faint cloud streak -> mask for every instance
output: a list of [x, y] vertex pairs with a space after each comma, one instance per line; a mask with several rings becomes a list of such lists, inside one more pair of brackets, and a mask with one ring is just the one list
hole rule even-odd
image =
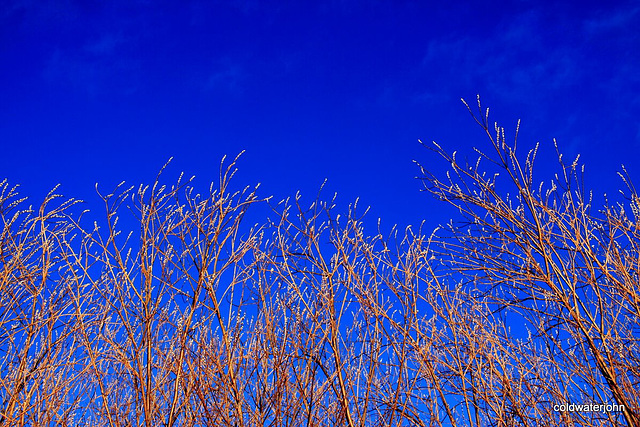
[[122, 54], [121, 47], [127, 44], [127, 39], [120, 34], [105, 33], [94, 40], [88, 41], [80, 48], [56, 49], [51, 55], [44, 71], [45, 78], [52, 82], [63, 82], [81, 90], [85, 91], [91, 95], [95, 95], [106, 90], [116, 90], [123, 93], [131, 93], [137, 90], [139, 83], [140, 66], [139, 61]]
[[244, 83], [247, 77], [247, 73], [242, 65], [227, 58], [218, 61], [218, 64], [212, 74], [207, 79], [205, 86], [206, 90], [216, 90], [221, 89], [234, 94], [242, 94], [244, 91]]
[[632, 23], [632, 22], [637, 16], [640, 11], [640, 7], [632, 7], [628, 8], [621, 8], [604, 14], [596, 18], [586, 20], [584, 23], [584, 30], [587, 34], [592, 35], [612, 30], [619, 30]]
[[543, 86], [548, 89], [556, 89], [576, 85], [581, 77], [579, 64], [582, 58], [581, 50], [566, 46], [548, 46], [540, 35], [537, 13], [531, 12], [512, 19], [509, 27], [505, 30], [498, 32], [492, 37], [483, 39], [466, 37], [432, 40], [429, 44], [421, 65], [430, 69], [430, 74], [436, 69], [435, 75], [440, 80], [428, 94], [418, 96], [418, 99], [437, 99], [436, 91], [451, 93], [454, 86], [464, 90], [485, 88], [497, 96], [510, 96], [537, 97], [538, 87]]

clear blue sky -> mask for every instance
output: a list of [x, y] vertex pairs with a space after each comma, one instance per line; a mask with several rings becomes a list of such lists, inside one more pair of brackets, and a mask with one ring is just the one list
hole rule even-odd
[[632, 176], [640, 176], [640, 4], [636, 2], [589, 2], [521, 1], [517, 2], [321, 1], [138, 1], [6, 0], [0, 3], [0, 177], [22, 186], [22, 194], [38, 200], [58, 182], [64, 195], [85, 199], [93, 209], [99, 207], [93, 186], [97, 181], [105, 191], [124, 179], [130, 184], [149, 183], [164, 162], [173, 155], [175, 161], [166, 173], [169, 181], [183, 171], [204, 188], [217, 177], [221, 156], [247, 150], [239, 165], [238, 186], [262, 182], [261, 194], [283, 198], [300, 190], [311, 199], [327, 177], [327, 198], [336, 190], [343, 206], [360, 196], [362, 205], [371, 205], [371, 217], [403, 226], [431, 217], [443, 223], [438, 203], [420, 190], [414, 159], [440, 172], [445, 167], [416, 142], [437, 140], [442, 146], [472, 156], [471, 146], [486, 147], [486, 141], [460, 102], [461, 96], [473, 102], [478, 92], [496, 120], [512, 130], [518, 117], [522, 119], [520, 147], [531, 147], [539, 140], [549, 153], [554, 136], [568, 157], [580, 152], [596, 195], [620, 187], [615, 173], [624, 162]]

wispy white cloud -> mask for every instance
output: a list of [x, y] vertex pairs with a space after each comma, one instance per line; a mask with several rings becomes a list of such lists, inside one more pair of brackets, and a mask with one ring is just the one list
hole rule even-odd
[[637, 18], [640, 13], [640, 7], [633, 5], [605, 12], [597, 16], [584, 21], [583, 26], [585, 33], [589, 35], [593, 35], [612, 30], [619, 30], [632, 23]]
[[41, 1], [35, 0], [7, 0], [0, 3], [0, 18], [8, 18], [16, 14], [21, 14], [25, 20], [41, 20], [44, 18], [49, 18], [53, 16], [62, 17], [66, 15], [75, 16], [76, 14], [75, 8], [71, 1], [65, 0], [58, 1], [54, 0], [45, 0]]
[[530, 105], [546, 105], [566, 96], [601, 98], [615, 104], [640, 106], [640, 94], [637, 90], [640, 83], [640, 56], [636, 47], [640, 44], [640, 32], [631, 29], [640, 26], [640, 7], [626, 7], [581, 20], [567, 16], [554, 22], [565, 27], [553, 27], [539, 8], [517, 16], [510, 16], [508, 22], [503, 22], [493, 34], [485, 38], [474, 38], [467, 35], [456, 37], [450, 35], [430, 40], [422, 64], [423, 73], [432, 79], [423, 84], [423, 90], [413, 96], [416, 102], [439, 102], [443, 96], [451, 97], [478, 91], [507, 100], [527, 100]]
[[262, 12], [265, 7], [269, 7], [271, 13], [272, 7], [266, 6], [261, 1], [255, 0], [190, 0], [184, 4], [189, 10], [190, 21], [191, 25], [207, 25], [207, 18], [211, 13], [215, 13], [216, 8], [227, 7], [239, 12], [244, 15], [250, 15]]
[[116, 53], [117, 48], [125, 43], [126, 41], [125, 37], [119, 33], [104, 33], [97, 39], [87, 42], [84, 46], [84, 50], [95, 55], [111, 55]]
[[[640, 144], [640, 131], [636, 132], [637, 114], [640, 108], [640, 38], [640, 7], [628, 6], [584, 17], [572, 16], [549, 18], [548, 12], [538, 8], [516, 16], [508, 16], [485, 38], [448, 34], [431, 40], [427, 46], [420, 70], [423, 82], [415, 85], [414, 102], [431, 107], [461, 96], [466, 97], [479, 93], [494, 105], [496, 101], [505, 106], [511, 106], [527, 112], [527, 121], [535, 126], [545, 124], [549, 137], [564, 137], [562, 143], [568, 154], [582, 152], [585, 146], [606, 137], [609, 132], [607, 123], [598, 121], [599, 117], [615, 119], [615, 123], [631, 126], [630, 137], [633, 141], [624, 141], [619, 144]], [[589, 126], [590, 134], [585, 134], [584, 126]]]
[[205, 88], [208, 90], [212, 90], [221, 89], [236, 94], [241, 94], [244, 90], [244, 84], [248, 76], [247, 72], [240, 62], [234, 61], [229, 58], [223, 58], [218, 60], [213, 71], [208, 77], [205, 84]]
[[138, 59], [129, 57], [121, 52], [122, 46], [126, 45], [127, 40], [122, 34], [104, 33], [98, 37], [87, 41], [79, 47], [56, 48], [51, 54], [43, 73], [45, 78], [51, 82], [67, 84], [76, 89], [85, 91], [90, 94], [94, 95], [103, 91], [116, 89], [125, 93], [130, 93], [136, 90], [140, 81], [140, 64]]
[[477, 89], [483, 88], [498, 96], [511, 96], [518, 94], [528, 97], [536, 97], [540, 85], [550, 90], [577, 84], [581, 77], [579, 64], [582, 58], [581, 50], [572, 46], [550, 46], [540, 35], [539, 15], [534, 11], [510, 19], [509, 25], [487, 38], [474, 38], [467, 36], [456, 38], [433, 39], [428, 45], [422, 64], [431, 76], [436, 69], [435, 75], [441, 80], [429, 88], [430, 94], [420, 95], [418, 99], [428, 99], [436, 97], [436, 92], [443, 91], [450, 93], [452, 89]]

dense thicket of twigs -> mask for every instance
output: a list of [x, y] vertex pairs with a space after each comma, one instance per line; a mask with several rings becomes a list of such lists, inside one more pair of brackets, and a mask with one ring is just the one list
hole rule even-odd
[[[560, 162], [558, 175], [545, 186], [533, 181], [534, 149], [522, 160], [500, 127], [490, 128], [482, 109], [476, 119], [489, 136], [491, 151], [479, 152], [479, 162], [466, 165], [435, 145], [433, 149], [452, 165], [446, 178], [421, 170], [426, 189], [460, 209], [461, 217], [432, 234], [422, 230], [366, 234], [355, 205], [340, 217], [330, 201], [303, 207], [299, 197], [275, 205], [256, 196], [256, 189], [230, 190], [236, 161], [221, 168], [220, 179], [206, 195], [196, 195], [189, 181], [166, 188], [156, 183], [136, 190], [119, 188], [103, 198], [106, 215], [103, 222], [86, 228], [75, 201], [65, 201], [52, 192], [38, 209], [31, 209], [5, 181], [0, 188], [0, 426], [95, 426], [553, 426], [640, 425], [640, 319], [638, 197], [627, 179], [627, 201], [597, 212], [581, 182], [579, 164]], [[624, 412], [560, 412], [553, 407], [564, 403], [625, 405]], [[248, 229], [241, 220], [254, 204], [270, 204], [272, 213], [262, 224]], [[117, 221], [127, 211], [134, 213], [138, 228], [129, 234]]]

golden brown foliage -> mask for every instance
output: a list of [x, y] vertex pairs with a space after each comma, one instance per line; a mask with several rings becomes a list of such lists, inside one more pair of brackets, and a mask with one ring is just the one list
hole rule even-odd
[[[462, 164], [437, 146], [434, 150], [452, 165], [446, 180], [422, 171], [427, 190], [460, 209], [463, 219], [432, 234], [416, 231], [366, 234], [354, 203], [343, 218], [334, 212], [334, 202], [316, 201], [306, 209], [299, 196], [275, 205], [257, 198], [256, 188], [233, 192], [230, 185], [236, 162], [221, 167], [220, 180], [204, 197], [180, 179], [170, 189], [160, 185], [160, 174], [152, 186], [117, 190], [102, 198], [106, 212], [104, 224], [87, 230], [74, 200], [62, 202], [52, 191], [38, 210], [27, 208], [5, 181], [0, 187], [0, 425], [5, 426], [375, 426], [553, 426], [640, 425], [639, 348], [638, 227], [621, 206], [594, 213], [579, 179], [577, 162], [561, 166], [561, 173], [546, 189], [533, 181], [534, 149], [521, 164], [501, 127], [490, 133], [486, 114], [477, 119], [493, 143], [491, 156], [480, 153], [506, 180], [485, 173], [479, 165]], [[553, 406], [566, 403], [624, 404], [625, 412], [559, 412]], [[242, 221], [252, 205], [271, 206], [269, 218], [250, 229]], [[124, 236], [118, 219], [128, 205], [138, 230]], [[638, 212], [638, 196], [629, 184], [631, 209]]]

